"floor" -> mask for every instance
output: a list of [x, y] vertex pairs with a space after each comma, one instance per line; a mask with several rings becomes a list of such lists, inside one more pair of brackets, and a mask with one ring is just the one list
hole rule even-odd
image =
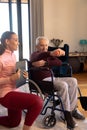
[[[43, 122], [43, 118], [45, 117], [40, 115], [34, 123], [31, 129], [32, 130], [43, 130], [48, 128], [45, 128], [42, 122]], [[60, 121], [58, 117], [59, 115], [56, 111], [56, 117], [57, 121], [56, 124], [53, 128], [49, 128], [49, 130], [67, 130], [66, 125], [67, 124], [65, 124], [61, 121]], [[87, 130], [87, 119], [86, 119], [83, 121], [74, 120], [76, 121], [78, 125], [74, 130]], [[1, 126], [0, 125], [0, 130], [22, 130], [22, 128], [24, 120], [24, 113], [20, 124], [18, 127], [12, 128], [11, 129]], [[4, 108], [2, 111], [4, 114], [5, 115], [6, 114], [6, 110]], [[1, 110], [0, 112], [1, 114]]]
[[[83, 108], [82, 110], [82, 108], [79, 101], [78, 102], [78, 108], [86, 117], [86, 119], [84, 121], [74, 120], [76, 121], [78, 125], [74, 130], [87, 130], [87, 114], [86, 110], [85, 112]], [[60, 120], [60, 113], [57, 111], [55, 111], [56, 117], [56, 124], [53, 128], [49, 128], [49, 130], [67, 130], [66, 125], [65, 123]], [[31, 129], [32, 130], [41, 130], [48, 129], [44, 127], [43, 122], [44, 118], [46, 115], [45, 116], [39, 115], [37, 119], [34, 123]], [[25, 114], [23, 113], [22, 119], [20, 125], [18, 127], [12, 128], [11, 129], [1, 126], [0, 125], [0, 130], [22, 130], [22, 128], [24, 120]], [[82, 90], [84, 91], [82, 92], [87, 92], [85, 91], [87, 86], [87, 80], [85, 83], [81, 81], [81, 85], [79, 82], [79, 85], [81, 89]], [[6, 115], [7, 113], [7, 111], [5, 107], [4, 109], [1, 105], [0, 108], [0, 117], [2, 115]], [[20, 90], [23, 91], [28, 92], [28, 88], [26, 86], [26, 90], [25, 87], [21, 87]], [[50, 112], [50, 109], [47, 113], [48, 116]]]
[[[34, 123], [31, 129], [32, 130], [43, 130], [48, 128], [44, 127], [43, 122], [44, 116], [40, 115], [39, 115], [37, 119]], [[57, 121], [55, 126], [52, 128], [47, 129], [49, 130], [67, 130], [66, 126], [67, 125], [63, 123], [59, 118], [60, 117], [58, 112], [54, 112], [56, 113], [56, 121]], [[83, 121], [74, 120], [76, 121], [78, 125], [74, 130], [87, 130], [87, 119], [86, 119]], [[24, 122], [24, 118], [25, 114], [23, 113], [22, 119], [20, 125], [18, 127], [12, 128], [11, 129], [1, 126], [0, 125], [0, 130], [22, 130], [23, 122]], [[7, 114], [6, 109], [1, 106], [0, 107], [0, 115], [3, 115]]]

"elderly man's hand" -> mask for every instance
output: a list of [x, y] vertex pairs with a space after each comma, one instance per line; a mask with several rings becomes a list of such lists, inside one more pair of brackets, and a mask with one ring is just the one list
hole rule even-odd
[[59, 48], [58, 51], [60, 52], [60, 56], [64, 56], [65, 55], [65, 51]]
[[65, 55], [65, 51], [61, 49], [57, 49], [55, 50], [50, 52], [50, 55], [53, 56], [64, 56]]

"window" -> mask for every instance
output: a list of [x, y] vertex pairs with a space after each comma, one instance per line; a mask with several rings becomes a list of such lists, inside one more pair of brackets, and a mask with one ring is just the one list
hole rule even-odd
[[6, 3], [0, 3], [0, 37], [1, 35], [4, 31], [5, 31], [10, 29], [9, 24], [9, 16], [8, 9], [9, 11], [8, 6], [8, 4]]
[[[29, 17], [28, 19], [29, 14], [27, 13], [29, 13], [28, 8], [29, 7], [28, 4], [27, 0], [25, 0], [25, 4], [23, 0], [22, 2], [24, 3], [19, 2], [21, 3], [21, 22], [20, 24], [22, 25], [20, 29], [18, 26], [19, 26], [18, 23], [18, 19], [19, 15], [18, 17], [17, 6], [17, 2], [14, 1], [16, 0], [11, 1], [11, 3], [10, 3], [6, 0], [4, 0], [4, 3], [3, 0], [1, 0], [0, 3], [0, 36], [1, 38], [1, 34], [5, 31], [6, 31], [10, 30], [16, 32], [18, 35], [18, 32], [20, 32], [19, 30], [23, 30], [22, 31], [21, 35], [22, 34], [21, 38], [22, 36], [22, 43], [20, 43], [22, 46], [22, 51], [23, 49], [22, 53], [20, 49], [19, 50], [15, 52], [17, 59], [18, 60], [19, 60], [19, 56], [22, 55], [21, 57], [26, 58], [24, 59], [29, 59], [29, 53], [30, 55], [29, 46]], [[9, 14], [9, 4], [11, 4], [11, 10], [12, 16], [10, 15], [9, 17], [10, 12]], [[12, 26], [12, 30], [11, 30], [10, 26]], [[12, 20], [11, 24], [10, 21], [10, 20]]]

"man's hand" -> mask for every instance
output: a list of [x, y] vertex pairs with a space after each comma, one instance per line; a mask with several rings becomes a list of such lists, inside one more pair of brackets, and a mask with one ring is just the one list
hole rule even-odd
[[59, 48], [58, 51], [60, 52], [60, 56], [64, 56], [65, 55], [65, 51]]
[[31, 64], [35, 67], [41, 67], [45, 65], [46, 63], [46, 61], [42, 60], [34, 62]]
[[64, 56], [65, 55], [65, 51], [61, 49], [57, 49], [53, 51], [51, 51], [50, 55], [53, 56]]

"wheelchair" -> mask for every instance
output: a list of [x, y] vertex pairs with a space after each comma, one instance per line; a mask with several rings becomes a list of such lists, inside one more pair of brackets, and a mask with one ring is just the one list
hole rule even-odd
[[[52, 69], [44, 67], [38, 67], [40, 68], [33, 67], [29, 67], [29, 78], [36, 83], [39, 87], [41, 91], [42, 95], [41, 97], [43, 97], [44, 102], [45, 102], [42, 110], [41, 115], [45, 115], [47, 112], [49, 108], [51, 111], [49, 115], [44, 116], [43, 121], [42, 120], [43, 125], [47, 128], [51, 128], [51, 127], [55, 126], [56, 122], [55, 112], [56, 110], [64, 113], [64, 109], [61, 98], [59, 97], [54, 89], [53, 78], [53, 73]], [[34, 73], [37, 71], [38, 73], [38, 70], [43, 70], [50, 71], [51, 75], [51, 81], [39, 81], [34, 77]], [[33, 93], [39, 94], [39, 90], [38, 92], [37, 87], [36, 89], [33, 83], [32, 85], [31, 81], [29, 84], [30, 92]], [[49, 104], [51, 101], [51, 107]]]
[[[17, 68], [19, 68], [23, 71], [24, 70], [28, 71], [29, 77], [29, 79], [23, 79], [22, 74], [20, 80], [17, 81], [16, 86], [19, 87], [22, 85], [26, 84], [27, 83], [28, 83], [29, 89], [29, 93], [36, 94], [41, 97], [44, 101], [44, 105], [42, 110], [40, 114], [43, 115], [44, 115], [44, 117], [42, 121], [42, 125], [43, 124], [45, 128], [51, 128], [55, 126], [56, 122], [56, 116], [55, 111], [59, 111], [63, 113], [65, 118], [65, 112], [62, 102], [61, 98], [59, 97], [54, 89], [53, 78], [53, 73], [52, 69], [44, 67], [37, 68], [33, 67], [31, 67], [31, 65], [29, 64], [31, 64], [28, 60], [24, 59], [16, 63]], [[51, 75], [51, 81], [40, 81], [40, 80], [38, 81], [34, 75], [36, 71], [40, 71], [38, 70], [43, 70], [50, 71]], [[48, 114], [47, 111], [50, 109], [51, 111], [49, 115], [45, 115]], [[73, 129], [69, 128], [68, 127], [66, 124], [67, 128], [67, 129], [71, 130]], [[26, 114], [26, 110], [22, 111]], [[64, 123], [66, 123], [67, 125], [67, 123], [64, 119]], [[52, 103], [51, 104], [51, 105], [48, 104]]]

